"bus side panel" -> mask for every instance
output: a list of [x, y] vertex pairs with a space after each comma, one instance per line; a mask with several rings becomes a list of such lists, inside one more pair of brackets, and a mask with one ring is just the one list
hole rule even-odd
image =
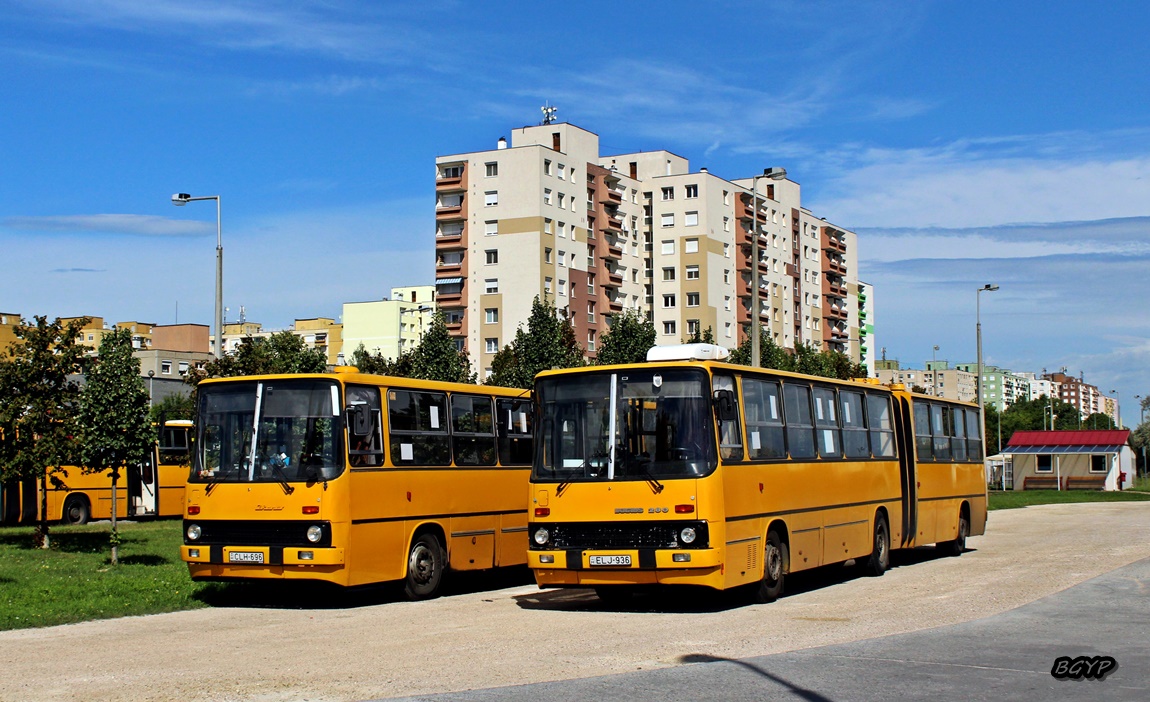
[[505, 514], [500, 516], [496, 543], [495, 566], [507, 566], [522, 565], [526, 563], [529, 535], [527, 529], [527, 511], [523, 510], [513, 514]]
[[495, 539], [499, 518], [495, 516], [454, 517], [448, 520], [450, 546], [448, 547], [450, 560], [449, 565], [454, 570], [471, 570], [491, 568], [494, 564], [495, 552]]
[[184, 511], [184, 492], [189, 470], [187, 466], [167, 464], [160, 464], [158, 471], [158, 494], [157, 516], [181, 516]]
[[[412, 485], [405, 481], [411, 474], [387, 467], [382, 471], [351, 471], [341, 482], [341, 489], [347, 490], [348, 517], [350, 521], [346, 568], [351, 585], [401, 579], [405, 577], [410, 533], [403, 519], [411, 513], [407, 495], [413, 494]], [[333, 494], [327, 501], [336, 505], [341, 501]]]

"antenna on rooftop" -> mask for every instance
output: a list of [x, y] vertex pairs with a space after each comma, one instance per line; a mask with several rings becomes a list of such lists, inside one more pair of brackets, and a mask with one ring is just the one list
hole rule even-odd
[[541, 124], [546, 125], [553, 123], [555, 120], [555, 115], [557, 111], [557, 106], [552, 106], [547, 103], [540, 108], [543, 114], [543, 119]]

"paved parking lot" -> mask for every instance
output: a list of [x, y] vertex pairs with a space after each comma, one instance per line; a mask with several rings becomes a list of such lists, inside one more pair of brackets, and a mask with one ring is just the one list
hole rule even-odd
[[[882, 578], [858, 577], [855, 571], [835, 566], [788, 579], [788, 593], [775, 604], [754, 606], [734, 597], [712, 597], [693, 591], [679, 597], [645, 598], [623, 611], [606, 608], [588, 591], [539, 591], [520, 572], [464, 580], [453, 595], [417, 604], [393, 599], [393, 592], [347, 598], [330, 591], [314, 591], [294, 602], [270, 606], [250, 593], [204, 610], [0, 633], [0, 700], [366, 700], [579, 679], [654, 670], [663, 675], [703, 673], [716, 666], [735, 665], [750, 672], [748, 660], [773, 654], [808, 655], [811, 649], [971, 622], [1009, 611], [1150, 556], [1150, 503], [1094, 503], [1046, 506], [992, 513], [987, 535], [970, 539], [970, 550], [960, 558], [939, 558], [930, 547], [896, 555], [893, 568]], [[1051, 652], [1073, 644], [1074, 628], [1051, 629]], [[743, 661], [684, 667], [687, 661]]]

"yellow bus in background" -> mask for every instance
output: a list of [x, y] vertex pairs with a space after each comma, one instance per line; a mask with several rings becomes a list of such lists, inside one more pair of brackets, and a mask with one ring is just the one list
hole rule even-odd
[[[181, 516], [184, 508], [183, 493], [188, 471], [189, 441], [192, 425], [191, 420], [169, 420], [157, 428], [158, 438], [148, 462], [121, 470], [116, 489], [117, 518], [131, 519]], [[79, 466], [66, 466], [57, 475], [60, 483], [47, 482], [47, 520], [70, 524], [84, 524], [91, 520], [110, 519], [112, 500], [111, 472], [83, 473]], [[8, 524], [37, 522], [41, 504], [39, 493], [40, 481], [30, 479], [22, 481], [9, 481], [0, 487], [0, 523]]]
[[533, 446], [531, 401], [526, 391], [361, 374], [354, 367], [337, 367], [336, 373], [209, 379], [198, 385], [197, 437], [187, 489], [182, 556], [194, 581], [220, 581], [267, 579], [328, 581], [345, 587], [403, 579], [407, 595], [415, 599], [435, 596], [445, 570], [474, 570], [526, 563], [526, 491]]
[[721, 363], [727, 351], [709, 344], [652, 348], [647, 363], [549, 371], [536, 376], [537, 446], [530, 487], [529, 562], [541, 587], [593, 587], [605, 601], [628, 596], [639, 586], [689, 584], [723, 590], [746, 585], [758, 601], [772, 601], [782, 593], [785, 574], [855, 559], [872, 575], [881, 575], [889, 566], [891, 549], [938, 543], [955, 556], [964, 550], [966, 537], [985, 532], [987, 498], [977, 406], [910, 394], [898, 386], [837, 380]]

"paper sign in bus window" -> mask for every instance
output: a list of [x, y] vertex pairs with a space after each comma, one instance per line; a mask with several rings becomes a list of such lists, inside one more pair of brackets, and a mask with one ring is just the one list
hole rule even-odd
[[400, 454], [401, 460], [405, 461], [409, 461], [413, 460], [413, 444], [403, 443], [400, 446]]
[[440, 427], [439, 414], [439, 408], [435, 406], [430, 406], [430, 424], [432, 429], [437, 429]]

